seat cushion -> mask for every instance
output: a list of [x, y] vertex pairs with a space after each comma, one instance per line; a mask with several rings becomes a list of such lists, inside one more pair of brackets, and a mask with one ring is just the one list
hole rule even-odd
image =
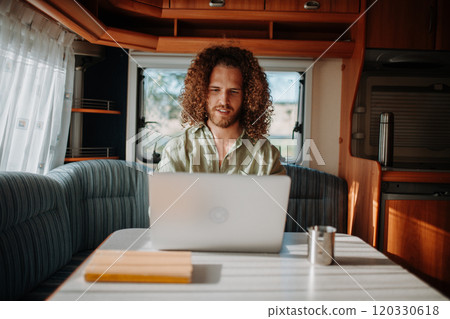
[[33, 289], [42, 281], [46, 279], [68, 262], [72, 255], [72, 246], [68, 213], [60, 185], [53, 180], [45, 176], [21, 172], [0, 172], [0, 300], [13, 300], [19, 298], [25, 293]]
[[148, 177], [146, 168], [136, 163], [131, 163], [119, 160], [90, 160], [63, 165], [53, 170], [47, 175], [60, 183], [64, 190], [71, 223], [73, 250], [76, 252], [87, 249], [95, 249], [108, 235], [117, 230], [125, 228], [144, 227], [149, 227], [148, 205]]

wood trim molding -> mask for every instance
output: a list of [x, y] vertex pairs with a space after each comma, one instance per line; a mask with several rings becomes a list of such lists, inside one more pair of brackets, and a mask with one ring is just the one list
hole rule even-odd
[[149, 16], [156, 17], [160, 18], [162, 14], [162, 8], [150, 5], [151, 4], [143, 3], [138, 1], [128, 0], [108, 0], [113, 6], [122, 10], [130, 12], [137, 13]]
[[98, 39], [105, 33], [106, 27], [101, 21], [92, 16], [73, 1], [61, 0], [63, 1], [51, 0], [47, 1], [33, 0], [25, 0], [39, 10], [43, 12], [53, 19], [59, 22], [71, 30], [84, 38], [90, 42], [94, 43]]
[[426, 183], [450, 183], [450, 172], [424, 172], [402, 171], [383, 171], [381, 180], [385, 182], [405, 182]]
[[[244, 47], [250, 50], [257, 55], [261, 55], [294, 56], [317, 57], [330, 47], [330, 42], [326, 41], [307, 41], [285, 40], [255, 39], [231, 39], [209, 38], [173, 37], [159, 37], [156, 51], [160, 52], [175, 53], [195, 53], [212, 44], [231, 44]], [[323, 57], [351, 57], [355, 45], [354, 42], [336, 42], [326, 53]]]
[[146, 34], [131, 31], [120, 29], [110, 27], [95, 43], [110, 46], [122, 47], [123, 48], [152, 51], [156, 50], [158, 43], [158, 37]]

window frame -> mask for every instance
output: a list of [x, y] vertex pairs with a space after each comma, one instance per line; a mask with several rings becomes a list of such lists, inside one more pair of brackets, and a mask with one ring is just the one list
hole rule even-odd
[[[134, 144], [135, 137], [137, 133], [138, 101], [140, 98], [138, 95], [138, 69], [143, 68], [166, 69], [188, 69], [196, 55], [192, 54], [163, 54], [130, 50], [129, 54], [128, 75], [127, 106], [126, 151], [126, 161], [136, 161], [136, 154]], [[300, 140], [297, 133], [297, 146], [299, 151], [305, 140], [311, 138], [311, 122], [312, 100], [312, 79], [314, 60], [310, 58], [278, 57], [271, 57], [257, 56], [260, 66], [266, 71], [283, 71], [303, 73], [305, 90], [304, 95], [303, 108], [297, 115], [297, 121], [303, 112], [303, 132], [302, 137]], [[301, 164], [307, 168], [310, 162], [305, 162]]]

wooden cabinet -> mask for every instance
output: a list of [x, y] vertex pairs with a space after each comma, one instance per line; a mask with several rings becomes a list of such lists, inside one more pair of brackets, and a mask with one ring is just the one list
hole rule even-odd
[[419, 275], [424, 279], [447, 292], [450, 286], [450, 234], [450, 198], [446, 200], [433, 200], [393, 199], [385, 201], [384, 240], [383, 251], [392, 259]]
[[358, 0], [331, 0], [331, 11], [335, 13], [359, 13], [360, 11], [360, 1]]
[[[450, 50], [450, 40], [445, 36], [450, 30], [450, 23], [447, 18], [450, 7], [448, 0], [398, 0], [394, 1], [384, 0], [379, 0], [367, 13], [367, 29], [366, 47], [373, 48], [407, 49], [428, 50]], [[368, 8], [375, 1], [369, 0]]]
[[240, 1], [242, 0], [170, 0], [170, 9], [208, 9], [243, 10], [264, 10], [264, 0]]
[[[249, 49], [257, 55], [271, 56], [326, 57], [351, 58], [355, 45], [355, 27], [341, 38], [341, 34], [359, 18], [359, 7], [364, 8], [365, 4], [357, 0], [320, 0], [321, 6], [318, 11], [304, 10], [304, 2], [287, 0], [282, 1], [272, 0], [225, 0], [224, 7], [211, 7], [209, 3], [216, 3], [220, 0], [118, 0], [98, 1], [80, 0], [80, 4], [75, 4], [71, 1], [47, 0], [40, 1], [25, 0], [92, 43], [144, 51], [172, 53], [195, 53], [211, 43], [236, 43]], [[299, 8], [295, 3], [303, 3]]]
[[346, 13], [358, 13], [360, 8], [360, 0], [319, 0], [313, 1], [301, 0], [303, 1], [295, 0], [266, 0], [265, 9], [271, 11], [283, 11], [318, 12], [323, 12]]
[[315, 0], [311, 1], [305, 0], [254, 0], [250, 1], [232, 0], [171, 0], [170, 5], [170, 9], [226, 9], [230, 10], [275, 11], [315, 12], [354, 13], [359, 13], [360, 0]]
[[437, 19], [436, 32], [435, 49], [440, 50], [450, 50], [450, 39], [449, 35], [450, 31], [450, 21], [449, 17], [450, 11], [450, 1], [446, 0], [438, 0], [438, 8]]

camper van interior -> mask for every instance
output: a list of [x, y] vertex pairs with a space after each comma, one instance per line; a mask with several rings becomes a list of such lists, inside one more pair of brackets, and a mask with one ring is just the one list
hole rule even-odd
[[[450, 296], [450, 84], [450, 0], [247, 0], [1, 0], [0, 5], [0, 300], [423, 300], [447, 300]], [[185, 129], [180, 123], [181, 107], [179, 101], [188, 69], [199, 51], [212, 45], [238, 46], [252, 52], [266, 74], [274, 110], [267, 138], [278, 150], [290, 181], [290, 192], [286, 194], [286, 219], [281, 252], [273, 254], [255, 253], [197, 252], [174, 259], [148, 259], [145, 254], [155, 253], [150, 237], [152, 222], [151, 181], [166, 143]], [[336, 228], [333, 265], [314, 271], [308, 258], [308, 228], [319, 224]], [[112, 267], [118, 260], [110, 260], [104, 250], [123, 251], [131, 264], [117, 265], [116, 274], [103, 277], [116, 283], [102, 283], [102, 269], [94, 284], [85, 280], [90, 261], [108, 260]], [[176, 276], [172, 273], [142, 275], [144, 261], [163, 260], [151, 269], [169, 268], [166, 262], [187, 262], [188, 286], [165, 285]], [[233, 213], [213, 208], [214, 227], [232, 220]], [[252, 234], [264, 221], [254, 220], [247, 233]], [[158, 194], [176, 192], [181, 186], [158, 189]], [[231, 201], [245, 201], [245, 188], [242, 197]]]

